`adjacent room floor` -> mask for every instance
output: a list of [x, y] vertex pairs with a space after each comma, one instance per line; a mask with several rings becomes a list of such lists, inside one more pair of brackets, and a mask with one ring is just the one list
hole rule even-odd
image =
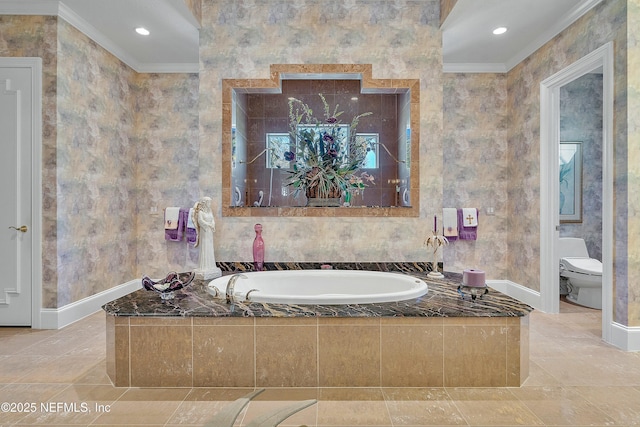
[[[253, 400], [238, 417], [236, 426], [245, 426], [255, 417], [298, 400], [317, 399], [318, 403], [288, 418], [281, 426], [419, 426], [448, 425], [499, 426], [530, 425], [601, 426], [640, 425], [640, 353], [624, 352], [601, 342], [601, 312], [561, 302], [561, 314], [552, 315], [536, 312], [531, 313], [530, 353], [530, 377], [521, 388], [415, 388], [405, 389], [369, 388], [347, 389], [269, 389]], [[203, 426], [222, 408], [251, 390], [245, 389], [157, 389], [113, 388], [106, 374], [105, 359], [105, 314], [101, 311], [61, 330], [33, 330], [26, 328], [0, 328], [0, 405], [0, 426], [14, 425], [169, 426]], [[148, 363], [163, 363], [150, 354]]]

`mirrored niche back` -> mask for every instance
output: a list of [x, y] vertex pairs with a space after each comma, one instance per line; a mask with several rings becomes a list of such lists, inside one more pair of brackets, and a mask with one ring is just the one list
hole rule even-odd
[[[420, 85], [418, 79], [372, 79], [371, 64], [291, 64], [271, 66], [271, 79], [223, 79], [222, 142], [222, 216], [333, 216], [337, 217], [382, 216], [419, 217], [419, 151]], [[373, 181], [365, 180], [366, 186], [363, 190], [346, 192], [325, 206], [313, 205], [303, 191], [295, 192], [295, 187], [289, 183], [297, 159], [292, 153], [300, 153], [300, 145], [290, 137], [290, 98], [298, 99], [311, 109], [315, 118], [324, 119], [323, 97], [333, 113], [335, 107], [340, 112], [339, 122], [349, 128], [352, 118], [363, 113], [372, 113], [360, 118], [352, 142], [367, 149], [367, 157], [357, 172], [357, 177], [366, 176], [373, 177]], [[350, 192], [350, 200], [345, 196]]]

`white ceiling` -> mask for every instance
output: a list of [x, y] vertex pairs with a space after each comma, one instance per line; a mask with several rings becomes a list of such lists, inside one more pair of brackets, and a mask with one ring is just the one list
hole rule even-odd
[[[58, 15], [83, 32], [138, 72], [198, 72], [199, 67], [198, 50], [199, 39], [198, 24], [186, 6], [184, 0], [0, 0], [0, 14], [35, 14]], [[459, 0], [443, 25], [443, 56], [444, 70], [448, 72], [506, 72], [564, 29], [602, 0]], [[496, 26], [506, 26], [510, 30], [499, 38], [490, 33]], [[138, 26], [144, 26], [152, 32], [147, 38], [137, 35], [133, 30]]]
[[[442, 26], [443, 34], [443, 60], [445, 72], [506, 72], [522, 61], [603, 0], [458, 0], [454, 8]], [[509, 28], [505, 34], [498, 36], [492, 34], [493, 29], [501, 26]]]

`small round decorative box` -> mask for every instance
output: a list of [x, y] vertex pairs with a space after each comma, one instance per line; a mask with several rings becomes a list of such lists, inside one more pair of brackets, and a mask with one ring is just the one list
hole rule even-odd
[[464, 269], [463, 272], [463, 285], [469, 287], [485, 287], [486, 285], [485, 276], [485, 272], [481, 270], [471, 269]]

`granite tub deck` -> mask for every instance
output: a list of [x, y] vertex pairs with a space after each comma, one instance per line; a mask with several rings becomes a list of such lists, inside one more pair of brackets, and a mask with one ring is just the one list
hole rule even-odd
[[[265, 303], [230, 304], [209, 295], [204, 288], [204, 283], [196, 281], [185, 289], [177, 292], [174, 299], [162, 301], [158, 294], [141, 289], [103, 306], [107, 317], [107, 372], [115, 386], [134, 387], [501, 387], [520, 386], [529, 375], [529, 314], [532, 308], [492, 289], [481, 298], [461, 297], [457, 290], [462, 275], [448, 273], [443, 280], [427, 279], [425, 269], [405, 267], [396, 270], [419, 277], [428, 283], [429, 291], [424, 297], [400, 302], [352, 305], [293, 305]], [[243, 270], [236, 265], [228, 274]]]

